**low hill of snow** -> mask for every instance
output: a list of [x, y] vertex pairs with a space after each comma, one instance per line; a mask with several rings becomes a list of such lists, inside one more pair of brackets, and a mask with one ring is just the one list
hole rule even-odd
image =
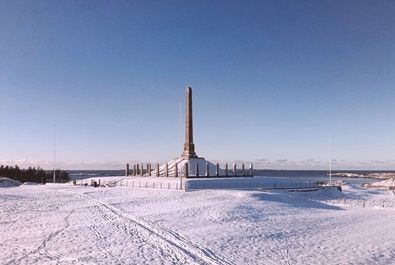
[[32, 182], [25, 182], [21, 185], [42, 185], [40, 183]]
[[19, 181], [4, 177], [0, 177], [0, 187], [13, 187], [21, 185], [21, 183]]

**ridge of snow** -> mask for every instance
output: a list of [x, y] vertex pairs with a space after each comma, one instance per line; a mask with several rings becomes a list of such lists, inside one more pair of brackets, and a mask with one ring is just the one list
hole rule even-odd
[[0, 187], [15, 187], [21, 185], [21, 181], [20, 183], [19, 181], [4, 177], [0, 177]]

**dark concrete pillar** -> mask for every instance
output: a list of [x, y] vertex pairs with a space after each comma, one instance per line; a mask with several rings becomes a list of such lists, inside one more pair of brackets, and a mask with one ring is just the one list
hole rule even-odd
[[129, 174], [129, 164], [127, 163], [126, 165], [125, 176], [128, 176]]
[[188, 178], [189, 177], [189, 173], [188, 162], [186, 162], [184, 166], [184, 174], [185, 178]]
[[197, 161], [196, 165], [196, 169], [195, 167], [196, 173], [196, 177], [199, 177], [199, 164]]
[[183, 157], [186, 158], [193, 158], [197, 157], [195, 151], [195, 147], [193, 141], [193, 125], [192, 104], [192, 91], [191, 87], [188, 87], [186, 91], [186, 122], [185, 135], [185, 139]]

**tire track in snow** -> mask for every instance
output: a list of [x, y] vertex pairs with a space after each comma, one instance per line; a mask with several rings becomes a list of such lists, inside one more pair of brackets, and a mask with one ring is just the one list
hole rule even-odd
[[164, 226], [157, 223], [145, 221], [143, 221], [153, 227], [159, 228], [160, 230], [165, 232], [172, 236], [181, 242], [182, 242], [183, 246], [188, 246], [191, 248], [199, 249], [199, 250], [212, 259], [216, 260], [220, 262], [220, 264], [233, 264], [232, 262], [216, 255], [212, 250], [201, 245], [191, 241], [182, 236], [176, 232]]
[[112, 223], [113, 227], [125, 235], [127, 235], [129, 240], [132, 239], [138, 246], [139, 250], [137, 254], [138, 258], [146, 261], [145, 252], [147, 244], [150, 248], [159, 252], [161, 257], [168, 259], [169, 258], [176, 264], [182, 263], [187, 264], [192, 262], [188, 255], [185, 259], [185, 255], [174, 249], [165, 244], [162, 240], [156, 241], [151, 238], [151, 234], [149, 231], [143, 230], [138, 226], [131, 224], [120, 219], [119, 215], [114, 215], [114, 213], [106, 207], [103, 207], [101, 202], [86, 195], [82, 197], [87, 204], [92, 204], [92, 208], [96, 210], [97, 212], [103, 219]]
[[[119, 216], [115, 215], [110, 211], [106, 208], [101, 205], [97, 200], [86, 195], [79, 195], [80, 199], [84, 200], [84, 204], [90, 206], [86, 209], [93, 210], [90, 215], [97, 216], [101, 219], [96, 220], [92, 220], [98, 225], [103, 225], [102, 220], [109, 224], [119, 232], [125, 236], [122, 241], [126, 243], [130, 241], [137, 245], [138, 249], [137, 258], [147, 262], [150, 258], [150, 256], [146, 257], [147, 245], [151, 249], [157, 251], [162, 258], [169, 259], [175, 264], [179, 264], [182, 263], [187, 264], [191, 262], [191, 261], [182, 257], [176, 253], [173, 249], [163, 246], [162, 242], [154, 242], [149, 239], [150, 234], [147, 232], [140, 229], [136, 226], [129, 225], [121, 220], [120, 220]], [[107, 227], [103, 228], [107, 232], [117, 232], [114, 230], [112, 230]], [[111, 244], [109, 242], [109, 247]]]
[[188, 256], [188, 258], [199, 264], [233, 264], [232, 262], [216, 254], [211, 250], [189, 240], [175, 232], [174, 231], [154, 223], [149, 223], [140, 219], [131, 218], [118, 209], [108, 204], [91, 197], [85, 194], [79, 194], [82, 198], [84, 200], [92, 202], [104, 210], [104, 214], [109, 213], [114, 216], [114, 224], [117, 228], [130, 235], [136, 237], [136, 234], [130, 233], [130, 230], [136, 230], [139, 232], [140, 236], [148, 233], [149, 236], [143, 236], [142, 240], [147, 241], [155, 248], [161, 252], [165, 252], [173, 257], [175, 262], [184, 262], [187, 260], [180, 260], [180, 256]]

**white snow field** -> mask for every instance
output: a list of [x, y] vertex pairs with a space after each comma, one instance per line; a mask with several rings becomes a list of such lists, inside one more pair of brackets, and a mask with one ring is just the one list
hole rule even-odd
[[0, 188], [0, 264], [285, 264], [395, 264], [395, 208], [354, 204], [358, 200], [379, 201], [394, 201], [394, 194], [388, 190], [366, 190], [351, 185], [342, 193], [334, 189], [311, 192], [271, 192], [224, 190], [202, 190], [185, 192], [176, 190], [140, 189], [124, 187], [88, 187], [65, 184], [48, 184], [44, 185], [23, 185], [16, 187]]

